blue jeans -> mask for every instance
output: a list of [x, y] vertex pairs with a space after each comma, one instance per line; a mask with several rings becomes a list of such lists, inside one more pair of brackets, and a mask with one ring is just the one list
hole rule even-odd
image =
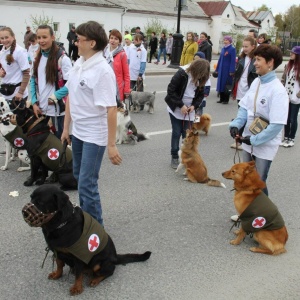
[[159, 48], [159, 50], [157, 58], [157, 62], [160, 62], [160, 57], [163, 52], [164, 59], [164, 62], [166, 62], [166, 48]]
[[98, 186], [99, 173], [104, 152], [106, 147], [82, 141], [73, 135], [72, 138], [73, 169], [73, 176], [77, 179], [78, 183], [78, 190], [79, 196], [80, 206], [84, 211], [88, 213], [94, 218], [101, 224], [103, 225], [102, 211], [99, 191]]
[[[260, 176], [262, 181], [266, 182], [268, 175], [269, 171], [272, 161], [264, 159], [259, 158], [252, 155], [246, 151], [243, 150], [243, 161], [245, 162], [249, 162], [253, 160], [253, 158], [256, 164], [256, 169]], [[268, 191], [267, 186], [263, 189], [263, 192], [267, 195], [268, 195]]]
[[56, 130], [55, 134], [60, 140], [63, 131], [64, 123], [64, 115], [62, 116], [57, 116], [57, 127], [59, 128], [56, 128], [55, 123], [55, 117], [51, 117], [51, 119], [52, 123]]
[[287, 123], [285, 126], [284, 134], [285, 138], [295, 139], [296, 131], [297, 133], [298, 121], [298, 114], [300, 106], [300, 104], [297, 104], [289, 103], [289, 109]]
[[190, 127], [188, 126], [192, 126], [193, 121], [185, 120], [181, 120], [176, 118], [170, 113], [169, 112], [172, 127], [171, 144], [171, 152], [172, 158], [177, 159], [180, 157], [178, 155], [180, 138], [181, 136], [183, 140], [186, 136], [186, 130]]

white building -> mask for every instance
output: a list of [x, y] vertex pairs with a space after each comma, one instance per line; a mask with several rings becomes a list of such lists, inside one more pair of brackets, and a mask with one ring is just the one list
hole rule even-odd
[[[89, 20], [93, 20], [97, 21], [103, 25], [107, 32], [111, 29], [115, 28], [122, 32], [140, 25], [142, 32], [150, 21], [158, 20], [170, 32], [176, 32], [177, 26], [177, 17], [176, 0], [80, 0], [26, 0], [22, 1], [10, 0], [1, 0], [0, 5], [1, 18], [0, 26], [8, 26], [12, 28], [16, 35], [17, 43], [23, 46], [23, 38], [27, 25], [34, 27], [34, 19], [45, 18], [50, 18], [58, 40], [68, 47], [67, 34], [73, 24], [78, 25]], [[210, 35], [213, 43], [213, 52], [218, 53], [222, 47], [221, 43], [224, 32], [229, 32], [234, 28], [241, 30], [245, 35], [250, 28], [255, 28], [262, 32], [270, 33], [271, 29], [274, 29], [275, 19], [270, 11], [262, 13], [249, 12], [245, 12], [242, 8], [232, 5], [230, 1], [212, 1], [190, 0], [180, 0], [187, 5], [187, 10], [181, 10], [180, 27], [181, 32], [184, 36], [189, 31], [195, 32], [199, 34], [203, 31]]]

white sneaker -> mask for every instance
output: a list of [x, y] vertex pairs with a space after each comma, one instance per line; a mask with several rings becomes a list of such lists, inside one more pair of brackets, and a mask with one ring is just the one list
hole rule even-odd
[[239, 215], [234, 215], [230, 217], [232, 218], [231, 219], [233, 222], [237, 222], [239, 218]]
[[289, 138], [284, 138], [280, 144], [280, 146], [281, 146], [285, 147], [286, 143], [287, 145], [288, 139]]
[[294, 140], [293, 139], [289, 139], [285, 144], [284, 147], [287, 148], [295, 146], [294, 145]]

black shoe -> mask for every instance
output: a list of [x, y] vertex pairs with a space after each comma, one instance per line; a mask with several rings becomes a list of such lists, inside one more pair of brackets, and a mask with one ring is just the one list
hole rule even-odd
[[224, 102], [220, 100], [218, 101], [216, 102], [218, 103], [222, 103]]

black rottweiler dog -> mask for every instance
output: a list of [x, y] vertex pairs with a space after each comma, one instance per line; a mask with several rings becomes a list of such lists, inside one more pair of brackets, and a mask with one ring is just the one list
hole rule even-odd
[[26, 107], [26, 103], [24, 100], [18, 101], [13, 100], [14, 111], [16, 115], [17, 124], [22, 128], [23, 132], [27, 137], [27, 144], [26, 148], [31, 161], [31, 175], [24, 183], [25, 186], [31, 186], [35, 183], [38, 185], [43, 185], [48, 175], [48, 170], [53, 171], [62, 187], [61, 188], [65, 190], [77, 189], [77, 182], [73, 175], [72, 162], [72, 152], [66, 145], [62, 145], [61, 141], [53, 134], [51, 132], [48, 124], [50, 117], [44, 116], [36, 117], [32, 109]]
[[30, 226], [37, 227], [41, 227], [47, 244], [51, 251], [55, 253], [57, 269], [48, 276], [49, 279], [57, 279], [61, 277], [63, 273], [63, 268], [65, 264], [69, 265], [75, 271], [75, 283], [70, 289], [71, 295], [76, 295], [82, 293], [83, 289], [83, 274], [86, 269], [92, 273], [92, 278], [90, 282], [90, 286], [95, 286], [108, 277], [113, 275], [116, 265], [143, 261], [149, 260], [151, 253], [148, 251], [142, 254], [125, 254], [121, 255], [117, 254], [114, 243], [111, 238], [100, 224], [88, 214], [82, 211], [80, 207], [73, 205], [66, 194], [56, 186], [50, 185], [43, 185], [35, 190], [31, 195], [31, 202], [27, 204], [23, 207], [22, 212], [24, 219]]

